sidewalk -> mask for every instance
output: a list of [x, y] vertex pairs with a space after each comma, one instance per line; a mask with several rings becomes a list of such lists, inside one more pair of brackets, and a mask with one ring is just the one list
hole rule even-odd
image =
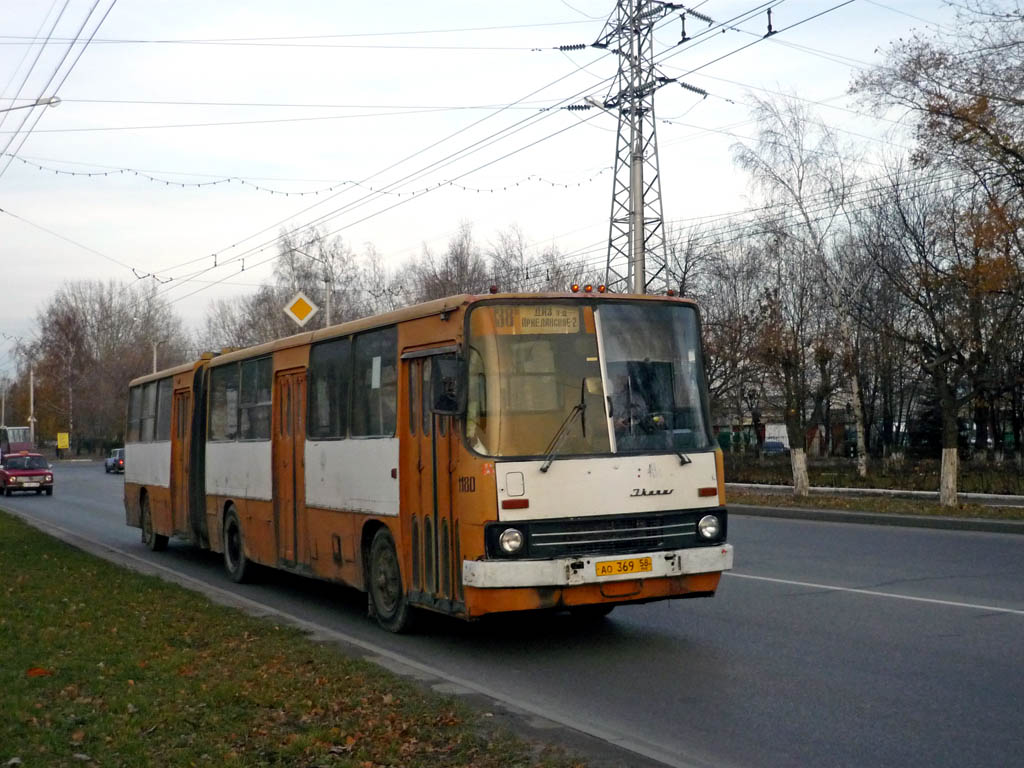
[[[892, 514], [799, 507], [776, 507], [728, 503], [728, 491], [786, 495], [792, 493], [792, 486], [774, 486], [751, 484], [726, 483], [727, 508], [735, 514], [766, 517], [864, 524], [900, 526], [979, 532], [1024, 534], [1024, 521], [966, 518], [925, 515]], [[866, 489], [811, 487], [811, 495], [882, 497], [937, 500], [938, 494], [932, 492]], [[962, 500], [990, 506], [1024, 506], [1024, 497], [992, 494], [973, 494], [959, 494]]]

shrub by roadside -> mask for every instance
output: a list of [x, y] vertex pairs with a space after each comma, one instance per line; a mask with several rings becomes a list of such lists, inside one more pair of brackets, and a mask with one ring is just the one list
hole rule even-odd
[[[940, 464], [938, 460], [907, 460], [897, 463], [871, 459], [867, 478], [861, 478], [857, 475], [855, 459], [830, 458], [825, 459], [811, 458], [808, 463], [810, 485], [822, 487], [871, 488], [935, 491], [939, 488]], [[958, 491], [967, 493], [1024, 494], [1024, 476], [1012, 460], [999, 465], [978, 461], [961, 462], [958, 478]], [[728, 482], [775, 485], [788, 485], [792, 483], [792, 472], [789, 456], [769, 456], [758, 460], [752, 456], [725, 454], [725, 474]]]
[[[993, 507], [976, 504], [963, 503], [954, 508], [943, 507], [936, 501], [896, 498], [884, 498], [860, 496], [830, 496], [822, 494], [813, 494], [807, 497], [797, 497], [790, 493], [757, 493], [729, 490], [726, 495], [727, 504], [735, 504], [770, 507], [790, 507], [865, 512], [883, 514], [973, 518], [1007, 520], [1024, 520], [1024, 507]], [[737, 514], [742, 514], [740, 510], [736, 510]]]

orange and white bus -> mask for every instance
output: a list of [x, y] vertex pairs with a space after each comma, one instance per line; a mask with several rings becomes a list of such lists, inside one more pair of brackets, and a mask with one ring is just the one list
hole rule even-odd
[[125, 516], [151, 549], [163, 549], [172, 535], [221, 553], [230, 578], [243, 582], [255, 563], [345, 584], [368, 592], [370, 611], [387, 630], [403, 631], [419, 608], [471, 619], [498, 612], [562, 609], [589, 616], [603, 616], [620, 604], [712, 596], [734, 557], [727, 533], [721, 453], [711, 435], [698, 308], [688, 300], [663, 296], [626, 296], [587, 293], [461, 295], [213, 356], [131, 381], [126, 448]]

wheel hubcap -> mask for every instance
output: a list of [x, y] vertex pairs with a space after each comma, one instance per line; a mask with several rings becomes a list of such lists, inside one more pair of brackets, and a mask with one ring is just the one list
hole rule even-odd
[[227, 549], [229, 562], [232, 569], [236, 568], [239, 558], [239, 549], [240, 539], [237, 527], [233, 524], [229, 526], [227, 537]]
[[398, 584], [399, 580], [396, 560], [392, 552], [386, 551], [379, 553], [377, 560], [377, 571], [375, 582], [379, 606], [383, 612], [390, 613], [397, 607], [399, 588]]

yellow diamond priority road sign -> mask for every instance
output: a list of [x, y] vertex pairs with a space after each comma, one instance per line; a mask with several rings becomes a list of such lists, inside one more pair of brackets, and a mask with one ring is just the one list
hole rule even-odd
[[285, 313], [290, 317], [301, 327], [305, 325], [317, 312], [319, 308], [303, 292], [299, 291], [284, 308]]

